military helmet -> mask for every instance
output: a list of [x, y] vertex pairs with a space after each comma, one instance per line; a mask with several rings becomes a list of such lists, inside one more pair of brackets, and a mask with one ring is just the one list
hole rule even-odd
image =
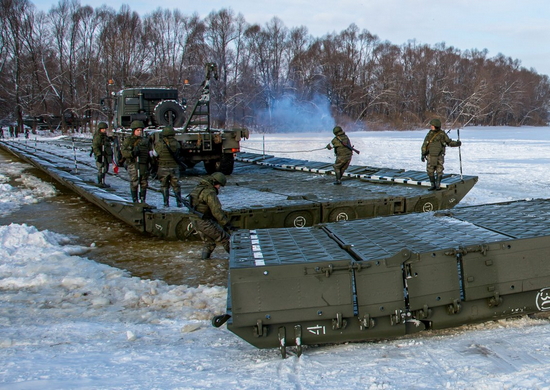
[[441, 128], [441, 123], [440, 119], [435, 118], [430, 121], [430, 125], [431, 125], [437, 128]]
[[335, 126], [337, 127], [334, 127], [333, 132], [335, 135], [342, 134], [344, 133], [343, 129], [339, 126]]
[[162, 136], [175, 136], [176, 133], [175, 132], [174, 128], [171, 126], [167, 126], [163, 128], [162, 133], [161, 131]]
[[108, 124], [105, 122], [99, 122], [98, 125], [98, 130], [105, 129], [109, 128], [108, 127]]
[[138, 120], [135, 120], [131, 122], [130, 127], [133, 130], [140, 128], [142, 128], [142, 130], [145, 126], [143, 122]]
[[223, 173], [219, 172], [214, 172], [211, 176], [211, 178], [216, 182], [213, 184], [220, 184], [221, 186], [225, 186], [227, 182], [226, 176]]

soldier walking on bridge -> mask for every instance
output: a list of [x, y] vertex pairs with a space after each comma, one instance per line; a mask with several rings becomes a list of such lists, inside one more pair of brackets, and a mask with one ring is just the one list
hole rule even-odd
[[105, 183], [105, 177], [109, 167], [113, 160], [113, 154], [110, 137], [108, 137], [107, 132], [108, 125], [104, 122], [100, 122], [98, 125], [98, 129], [93, 138], [92, 143], [92, 151], [95, 156], [97, 169], [98, 169], [97, 178], [99, 187], [103, 188], [110, 187], [109, 185]]
[[145, 203], [148, 183], [150, 156], [150, 147], [148, 138], [143, 136], [144, 122], [135, 120], [130, 124], [133, 134], [124, 140], [121, 152], [127, 164], [127, 169], [130, 179], [130, 186], [133, 203], [138, 202], [138, 195], [140, 203]]
[[227, 181], [225, 175], [220, 172], [215, 172], [210, 176], [200, 181], [200, 182], [190, 194], [190, 204], [194, 212], [191, 216], [191, 221], [195, 230], [197, 231], [204, 244], [201, 255], [203, 259], [208, 259], [215, 248], [217, 241], [221, 243], [228, 254], [230, 250], [230, 235], [227, 230], [231, 230], [230, 219], [223, 209], [219, 200], [218, 195], [220, 187], [225, 186]]
[[461, 141], [454, 141], [450, 139], [446, 132], [441, 129], [441, 120], [436, 118], [431, 120], [430, 123], [431, 128], [424, 140], [421, 150], [422, 154], [421, 161], [427, 163], [427, 173], [431, 184], [430, 191], [439, 190], [444, 168], [444, 159], [446, 146], [455, 147], [461, 146]]
[[157, 174], [161, 184], [161, 190], [164, 200], [164, 206], [169, 208], [169, 189], [172, 188], [176, 198], [177, 207], [182, 207], [181, 196], [181, 187], [179, 182], [180, 176], [180, 168], [179, 157], [181, 149], [181, 145], [175, 138], [175, 130], [171, 125], [163, 128], [160, 141], [156, 143], [152, 153], [154, 157], [158, 157], [158, 170]]
[[354, 151], [359, 154], [358, 150], [354, 149], [348, 137], [340, 126], [336, 126], [333, 130], [335, 136], [332, 140], [326, 147], [329, 150], [334, 149], [336, 160], [333, 166], [336, 178], [335, 182], [332, 184], [340, 185], [345, 171], [350, 165], [352, 157]]

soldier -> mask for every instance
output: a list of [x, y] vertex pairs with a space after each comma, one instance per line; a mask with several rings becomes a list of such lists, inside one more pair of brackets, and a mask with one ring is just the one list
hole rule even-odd
[[216, 246], [216, 242], [220, 242], [229, 254], [229, 246], [230, 234], [226, 231], [231, 229], [230, 220], [226, 213], [223, 210], [217, 195], [218, 195], [220, 187], [226, 185], [226, 178], [224, 174], [220, 172], [215, 172], [210, 176], [202, 180], [189, 195], [191, 205], [197, 213], [202, 213], [202, 219], [196, 214], [191, 214], [191, 220], [194, 228], [199, 234], [204, 244], [201, 255], [203, 259], [208, 259]]
[[349, 167], [354, 149], [351, 145], [350, 141], [348, 137], [340, 126], [336, 126], [333, 130], [335, 136], [332, 140], [326, 147], [329, 150], [334, 149], [336, 160], [333, 166], [336, 178], [336, 180], [333, 184], [337, 185], [341, 185], [341, 179], [346, 169]]
[[98, 170], [97, 177], [99, 187], [103, 188], [110, 187], [109, 185], [105, 183], [105, 177], [109, 167], [113, 160], [113, 154], [110, 137], [107, 136], [107, 131], [108, 125], [104, 122], [100, 122], [98, 125], [98, 129], [93, 138], [92, 145], [92, 150], [96, 160], [96, 165]]
[[138, 194], [140, 203], [145, 203], [148, 184], [149, 168], [150, 156], [149, 139], [143, 136], [144, 122], [135, 120], [130, 125], [133, 132], [132, 136], [128, 137], [124, 140], [121, 152], [126, 161], [128, 173], [130, 178], [130, 184], [131, 194], [133, 202], [138, 202]]
[[441, 128], [441, 123], [440, 119], [431, 119], [430, 124], [431, 128], [424, 140], [421, 150], [422, 155], [421, 160], [422, 162], [427, 161], [427, 172], [431, 184], [430, 191], [439, 190], [444, 168], [444, 159], [446, 146], [456, 147], [461, 146], [461, 141], [453, 141], [448, 136]]
[[166, 126], [161, 133], [161, 138], [158, 143], [156, 143], [153, 152], [153, 156], [158, 157], [158, 172], [157, 174], [161, 183], [161, 191], [163, 195], [165, 207], [169, 207], [169, 190], [171, 185], [176, 198], [177, 207], [182, 207], [181, 196], [181, 189], [179, 181], [180, 177], [180, 166], [178, 162], [178, 159], [181, 149], [180, 143], [175, 138], [175, 129], [171, 126]]

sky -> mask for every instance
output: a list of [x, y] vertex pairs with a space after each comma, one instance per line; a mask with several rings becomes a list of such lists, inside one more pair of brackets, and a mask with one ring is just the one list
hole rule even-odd
[[[416, 334], [392, 340], [305, 347], [301, 358], [292, 353], [283, 361], [277, 349], [257, 349], [227, 330], [226, 325], [216, 329], [210, 325], [211, 316], [224, 313], [227, 294], [226, 286], [205, 286], [191, 287], [135, 277], [125, 271], [88, 259], [87, 255], [96, 248], [95, 242], [75, 244], [75, 238], [25, 224], [0, 225], [0, 390], [55, 389], [229, 389], [342, 389], [357, 388], [373, 390], [412, 389], [550, 389], [550, 321], [544, 317], [521, 317]], [[457, 173], [462, 161], [465, 174], [479, 174], [479, 181], [458, 207], [476, 204], [547, 197], [549, 181], [547, 171], [550, 148], [550, 128], [466, 128], [461, 131], [461, 160], [456, 147], [446, 152], [446, 173]], [[399, 168], [421, 169], [420, 146], [427, 131], [383, 132], [349, 132], [350, 139], [363, 152], [352, 163]], [[20, 207], [35, 207], [57, 195], [55, 186], [31, 175], [30, 165], [8, 160], [0, 165], [0, 215], [11, 215]], [[326, 144], [327, 134], [304, 134], [254, 135], [247, 142], [255, 148], [265, 143], [267, 150], [280, 147], [284, 138], [290, 151], [304, 147], [295, 139], [306, 140], [313, 146]], [[334, 158], [327, 150], [320, 150], [299, 157], [319, 161]], [[63, 153], [55, 143], [41, 143], [37, 146]]]
[[[493, 57], [501, 53], [507, 57], [520, 60], [523, 67], [534, 70], [538, 73], [550, 75], [550, 47], [548, 43], [550, 39], [550, 2], [543, 0], [529, 0], [522, 2], [515, 0], [455, 0], [451, 1], [431, 0], [343, 0], [336, 2], [329, 0], [306, 0], [267, 2], [251, 0], [230, 1], [226, 0], [210, 1], [193, 1], [165, 0], [161, 3], [138, 0], [131, 2], [123, 0], [81, 0], [81, 5], [90, 5], [95, 8], [106, 4], [118, 11], [123, 4], [130, 4], [130, 9], [144, 15], [153, 11], [160, 6], [165, 9], [178, 9], [188, 16], [195, 13], [204, 18], [212, 11], [218, 11], [223, 8], [231, 8], [236, 14], [241, 13], [247, 22], [263, 25], [278, 16], [288, 28], [306, 26], [311, 35], [317, 38], [329, 33], [342, 31], [354, 23], [362, 30], [367, 30], [381, 39], [399, 45], [415, 39], [417, 43], [432, 45], [443, 42], [462, 51], [471, 49], [488, 50], [488, 56]], [[48, 11], [56, 2], [52, 0], [34, 0], [34, 4], [41, 10]]]

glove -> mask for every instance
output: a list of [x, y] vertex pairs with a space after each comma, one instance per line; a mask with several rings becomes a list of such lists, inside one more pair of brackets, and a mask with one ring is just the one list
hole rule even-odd
[[96, 161], [101, 164], [102, 162], [103, 164], [103, 155], [99, 155], [96, 157]]
[[463, 143], [459, 140], [457, 141], [455, 142], [457, 143], [455, 143], [457, 147], [461, 146], [462, 144]]
[[231, 224], [232, 223], [227, 223], [224, 227], [224, 229], [228, 232], [230, 232], [238, 230], [238, 229]]
[[425, 155], [422, 155], [421, 157], [421, 161], [424, 162], [426, 161]]

